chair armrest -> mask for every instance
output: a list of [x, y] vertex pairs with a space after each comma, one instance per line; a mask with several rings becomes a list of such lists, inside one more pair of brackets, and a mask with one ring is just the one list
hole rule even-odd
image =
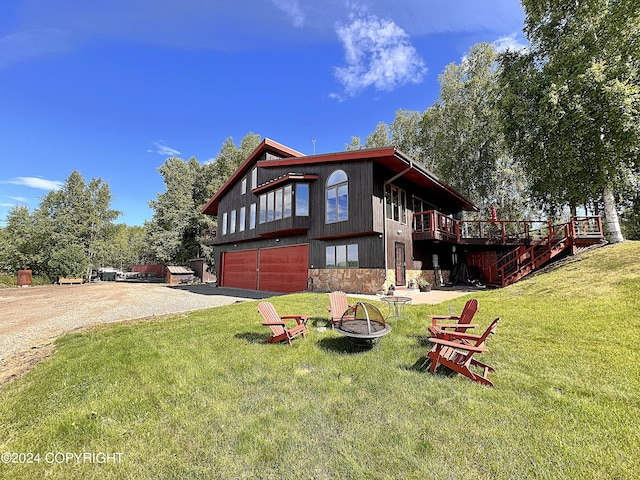
[[265, 321], [260, 323], [262, 324], [260, 325], [268, 326], [272, 325], [276, 325], [285, 326], [286, 324], [285, 322], [281, 321]]
[[489, 350], [484, 347], [477, 347], [473, 345], [470, 345], [462, 343], [450, 341], [439, 338], [432, 337], [428, 339], [432, 343], [459, 349], [468, 351], [473, 352], [486, 352]]
[[430, 318], [434, 320], [453, 319], [459, 319], [459, 317], [451, 315], [428, 315], [428, 318]]
[[311, 317], [312, 316], [301, 314], [297, 315], [289, 315], [281, 316], [281, 319], [295, 319], [298, 324], [302, 323], [306, 325], [307, 322]]
[[450, 331], [441, 331], [441, 336], [449, 340], [453, 339], [453, 340], [457, 339], [466, 340], [478, 340], [482, 335], [467, 334], [469, 333]]
[[[466, 329], [470, 328], [474, 328], [479, 324], [437, 324], [434, 326], [440, 329], [451, 328], [457, 329], [458, 328], [462, 328]], [[455, 332], [458, 333], [460, 332]]]

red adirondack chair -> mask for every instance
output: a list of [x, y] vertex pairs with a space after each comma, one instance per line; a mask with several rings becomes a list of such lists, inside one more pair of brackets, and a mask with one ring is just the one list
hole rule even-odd
[[[264, 320], [261, 324], [270, 328], [272, 332], [272, 336], [267, 339], [265, 343], [274, 343], [286, 340], [290, 346], [292, 339], [300, 335], [304, 338], [308, 331], [306, 324], [310, 317], [307, 315], [293, 315], [279, 316], [274, 307], [270, 302], [259, 302], [258, 309]], [[296, 325], [291, 328], [287, 328], [285, 320], [291, 320], [296, 319]]]
[[[468, 328], [473, 328], [478, 325], [470, 323], [479, 308], [479, 303], [477, 299], [469, 299], [466, 303], [460, 315], [461, 316], [447, 315], [428, 315], [432, 320], [432, 324], [429, 328], [430, 333], [434, 336], [438, 336], [438, 330], [454, 329], [455, 332], [466, 332]], [[442, 320], [450, 323], [438, 323]]]
[[[430, 370], [433, 374], [440, 364], [475, 381], [488, 386], [494, 385], [487, 377], [488, 373], [495, 371], [492, 367], [475, 359], [473, 355], [488, 351], [484, 345], [489, 335], [495, 332], [501, 318], [496, 318], [482, 335], [473, 335], [460, 332], [440, 331], [438, 336], [428, 338], [435, 345], [427, 355], [431, 360]], [[475, 371], [477, 368], [480, 372]]]
[[[330, 306], [326, 307], [329, 312], [331, 316], [330, 322], [332, 327], [339, 323], [343, 317], [344, 314], [349, 310], [353, 311], [353, 307], [348, 304], [347, 296], [345, 292], [339, 291], [334, 291], [329, 294]], [[353, 314], [349, 316], [353, 319]]]

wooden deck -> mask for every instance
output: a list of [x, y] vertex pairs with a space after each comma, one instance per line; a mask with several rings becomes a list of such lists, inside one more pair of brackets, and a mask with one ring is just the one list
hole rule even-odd
[[[586, 216], [572, 217], [567, 223], [557, 224], [549, 221], [531, 220], [456, 220], [437, 211], [432, 210], [415, 214], [413, 220], [413, 237], [415, 241], [425, 240], [450, 242], [455, 245], [465, 245], [486, 246], [488, 255], [481, 255], [468, 256], [467, 263], [479, 268], [487, 284], [493, 286], [505, 286], [513, 283], [546, 264], [553, 258], [568, 251], [573, 254], [584, 248], [601, 243], [604, 239], [601, 216]], [[514, 247], [505, 254], [497, 255], [497, 247]]]

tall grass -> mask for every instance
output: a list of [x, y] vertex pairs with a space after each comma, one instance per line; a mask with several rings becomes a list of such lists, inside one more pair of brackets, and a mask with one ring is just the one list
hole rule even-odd
[[[39, 452], [40, 464], [0, 464], [0, 478], [434, 478], [514, 479], [639, 478], [640, 372], [638, 346], [640, 338], [640, 242], [599, 249], [558, 270], [523, 281], [506, 289], [477, 293], [481, 310], [475, 317], [483, 330], [495, 316], [503, 318], [482, 359], [496, 368], [493, 388], [480, 386], [459, 375], [427, 373], [427, 313], [448, 313], [448, 305], [413, 305], [407, 308], [411, 321], [393, 322], [393, 331], [370, 349], [358, 350], [330, 329], [321, 333], [313, 327], [325, 324], [328, 295], [309, 293], [272, 298], [278, 312], [313, 314], [311, 334], [289, 346], [263, 344], [269, 333], [261, 324], [255, 301], [153, 321], [99, 328], [89, 333], [67, 335], [57, 341], [57, 353], [26, 376], [0, 389], [0, 452]], [[116, 460], [97, 463], [44, 455], [51, 452], [123, 454]], [[459, 312], [467, 297], [450, 302]]]

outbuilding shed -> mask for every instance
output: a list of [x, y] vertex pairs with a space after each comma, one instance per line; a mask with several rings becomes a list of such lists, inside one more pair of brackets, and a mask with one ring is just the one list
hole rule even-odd
[[168, 266], [166, 276], [166, 283], [173, 284], [188, 283], [194, 281], [194, 271], [189, 268], [181, 266]]

